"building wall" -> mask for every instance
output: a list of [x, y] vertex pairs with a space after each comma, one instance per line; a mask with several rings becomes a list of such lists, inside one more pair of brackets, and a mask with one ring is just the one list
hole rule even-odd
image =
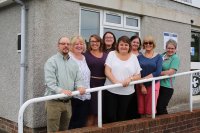
[[[179, 67], [178, 73], [188, 71], [190, 71], [190, 50], [191, 30], [191, 25], [189, 24], [184, 24], [182, 23], [165, 20], [152, 17], [144, 16], [141, 21], [142, 25], [141, 26], [142, 30], [141, 32], [142, 38], [147, 35], [149, 35], [149, 34], [154, 36], [156, 40], [156, 47], [155, 51], [159, 53], [163, 53], [164, 51], [163, 46], [164, 48], [164, 41], [163, 32], [167, 32], [176, 33], [178, 36], [178, 48], [177, 53], [179, 56], [181, 60], [180, 69]], [[189, 99], [189, 83], [190, 79], [188, 74], [187, 76], [185, 76], [177, 77], [176, 80], [174, 88], [175, 91], [169, 106], [176, 106], [182, 104], [187, 103]], [[187, 62], [189, 63], [184, 63]]]
[[[57, 52], [57, 43], [58, 39], [62, 36], [66, 36], [71, 37], [79, 33], [79, 6], [77, 3], [65, 1], [66, 0], [60, 0], [59, 2], [52, 0], [48, 0], [42, 1], [38, 0], [36, 1], [32, 1], [29, 3], [28, 20], [28, 45], [30, 50], [28, 54], [29, 58], [28, 62], [30, 66], [28, 74], [28, 82], [27, 99], [43, 96], [45, 91], [44, 80], [44, 73], [43, 66], [47, 59]], [[46, 118], [45, 114], [44, 101], [43, 103], [35, 104], [25, 119], [26, 126], [35, 127], [46, 126]]]
[[[25, 101], [32, 98], [43, 96], [45, 91], [44, 80], [44, 74], [43, 66], [47, 59], [57, 52], [57, 43], [58, 39], [62, 36], [67, 36], [71, 37], [79, 33], [79, 4], [72, 2], [61, 0], [59, 2], [52, 0], [33, 0], [26, 3], [28, 5], [27, 18], [27, 38], [26, 47], [27, 51], [26, 54], [27, 64], [25, 92]], [[0, 28], [1, 26], [0, 34], [1, 48], [0, 53], [1, 65], [0, 63], [1, 70], [0, 81], [2, 93], [0, 94], [1, 100], [0, 116], [4, 118], [12, 121], [17, 122], [19, 107], [19, 93], [20, 61], [20, 53], [17, 53], [17, 35], [20, 31], [20, 22], [21, 10], [19, 5], [13, 3], [13, 4], [0, 9]], [[31, 127], [40, 127], [46, 125], [46, 119], [45, 112], [44, 103], [40, 103], [29, 106], [26, 110], [24, 117], [24, 125]], [[6, 98], [6, 102], [2, 100]]]
[[175, 2], [171, 0], [155, 0], [151, 1], [145, 0], [108, 0], [110, 1], [104, 0], [100, 0], [102, 1], [96, 0], [83, 0], [85, 1], [79, 0], [70, 0], [73, 1], [78, 2], [82, 5], [92, 6], [97, 7], [105, 8], [120, 11], [130, 13], [132, 13], [143, 16], [149, 16], [158, 18], [163, 19], [179, 22], [184, 23], [191, 24], [191, 18], [194, 22], [193, 25], [200, 26], [200, 16], [199, 18], [200, 10], [197, 8]]
[[20, 53], [17, 52], [17, 35], [20, 31], [20, 7], [11, 5], [7, 7], [5, 7], [0, 9], [0, 59], [1, 63], [0, 64], [0, 91], [1, 89], [0, 98], [0, 107], [1, 105], [0, 112], [0, 116], [9, 119], [7, 120], [12, 120], [16, 121], [17, 119], [17, 113], [19, 109], [19, 81], [20, 59]]
[[[163, 52], [163, 32], [173, 32], [178, 34], [178, 42], [179, 48], [177, 53], [179, 54], [182, 60], [185, 60], [181, 64], [180, 72], [186, 71], [190, 70], [190, 51], [191, 27], [190, 20], [193, 19], [194, 21], [193, 25], [200, 26], [200, 14], [198, 9], [171, 1], [151, 1], [145, 0], [141, 1], [137, 0], [100, 0], [83, 0], [85, 1], [77, 0], [61, 0], [57, 1], [53, 0], [31, 0], [26, 1], [28, 6], [27, 17], [27, 44], [26, 42], [27, 50], [26, 56], [27, 62], [27, 69], [25, 93], [25, 101], [32, 98], [43, 96], [45, 90], [44, 81], [43, 68], [44, 64], [49, 57], [56, 53], [56, 45], [58, 38], [64, 35], [71, 37], [79, 33], [79, 26], [80, 6], [86, 6], [117, 11], [134, 14], [141, 16], [141, 38], [148, 34], [152, 34], [156, 39], [157, 45], [156, 52]], [[1, 46], [0, 53], [1, 66], [0, 75], [1, 92], [0, 94], [1, 100], [0, 117], [16, 122], [17, 122], [17, 113], [19, 110], [19, 81], [20, 57], [20, 53], [17, 53], [17, 35], [20, 31], [20, 5], [13, 4], [0, 9], [0, 42]], [[24, 125], [35, 128], [45, 126], [46, 122], [44, 103], [38, 103], [28, 108], [25, 114]], [[182, 78], [177, 78], [175, 94], [169, 106], [173, 106], [178, 104], [187, 102], [189, 94], [187, 89], [189, 88], [189, 79], [187, 76]], [[4, 103], [2, 99], [7, 99]]]

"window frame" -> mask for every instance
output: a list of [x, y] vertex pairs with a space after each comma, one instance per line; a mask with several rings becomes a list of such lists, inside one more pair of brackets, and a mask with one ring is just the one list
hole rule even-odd
[[[140, 18], [136, 16], [130, 15], [124, 15], [124, 28], [131, 29], [140, 30]], [[137, 20], [138, 24], [138, 26], [137, 27], [133, 26], [126, 25], [126, 22], [127, 18], [132, 18]]]
[[[111, 25], [109, 26], [123, 27], [123, 14], [110, 11], [106, 11], [105, 9], [103, 16], [103, 24], [105, 25], [109, 25], [107, 26]], [[119, 16], [120, 18], [120, 24], [109, 22], [106, 21], [106, 18], [107, 14], [112, 15]]]
[[[101, 9], [98, 9], [90, 7], [81, 6], [80, 11], [80, 15], [81, 13], [81, 10], [92, 11], [100, 13], [100, 22], [99, 29], [100, 27], [99, 32], [100, 32], [99, 34], [102, 38], [104, 33], [104, 28], [110, 28], [115, 30], [119, 30], [131, 32], [137, 32], [139, 36], [141, 35], [140, 26], [141, 19], [140, 16], [131, 15], [127, 13], [128, 14], [124, 13], [120, 13], [112, 11], [105, 10]], [[117, 15], [121, 16], [121, 24], [109, 23], [111, 22], [106, 22], [106, 13], [111, 14]], [[131, 17], [138, 20], [138, 27], [130, 26], [126, 25], [126, 20], [125, 20], [127, 17]], [[81, 34], [81, 14], [80, 16], [80, 21], [79, 21], [80, 23], [79, 34]]]

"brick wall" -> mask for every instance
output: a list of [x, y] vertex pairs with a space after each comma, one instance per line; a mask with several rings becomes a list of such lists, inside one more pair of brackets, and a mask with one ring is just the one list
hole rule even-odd
[[[75, 129], [63, 132], [59, 132], [62, 133], [175, 133], [173, 132], [180, 133], [200, 133], [200, 108], [199, 110], [195, 110], [192, 112], [186, 111], [173, 114], [159, 116], [154, 119], [150, 118], [144, 118], [126, 121], [121, 122], [117, 122], [103, 125], [103, 128], [93, 127], [87, 127], [79, 129]], [[3, 118], [0, 118], [0, 132], [6, 131], [9, 133], [17, 133], [17, 123], [7, 120]], [[46, 132], [46, 128], [33, 129], [25, 127], [24, 128], [24, 133], [44, 133]]]
[[176, 133], [200, 133], [200, 110], [194, 110], [192, 113], [188, 111], [176, 113], [174, 114], [164, 115], [154, 118], [156, 119], [148, 118], [143, 118], [135, 120], [131, 120], [127, 121], [119, 122], [108, 124], [104, 124], [102, 128], [95, 127], [91, 128], [85, 127], [87, 128], [78, 129], [74, 129], [69, 131], [61, 132], [59, 133]]
[[[13, 122], [9, 120], [7, 120], [3, 118], [0, 117], [0, 133], [18, 133], [18, 127], [17, 123]], [[24, 127], [24, 133], [44, 133], [48, 132], [46, 130], [46, 128], [40, 128], [34, 129], [26, 127]]]

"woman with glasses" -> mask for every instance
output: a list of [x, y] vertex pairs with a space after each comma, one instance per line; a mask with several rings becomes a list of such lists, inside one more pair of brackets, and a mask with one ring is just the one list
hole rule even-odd
[[[86, 61], [91, 72], [90, 83], [90, 88], [98, 87], [100, 86], [104, 86], [105, 80], [106, 78], [104, 72], [104, 68], [105, 61], [107, 57], [107, 54], [103, 52], [102, 46], [102, 40], [100, 37], [100, 36], [93, 34], [95, 35], [91, 35], [89, 39], [89, 46], [88, 51], [84, 54], [86, 59]], [[97, 104], [98, 106], [97, 99], [97, 92], [93, 92], [92, 94], [91, 92], [90, 109], [90, 114], [89, 114], [87, 126], [92, 126], [97, 125]]]
[[[175, 74], [179, 67], [180, 61], [180, 60], [177, 54], [176, 53], [177, 44], [175, 40], [174, 40], [171, 39], [166, 42], [166, 53], [165, 51], [162, 55], [163, 59], [162, 70], [161, 75], [171, 75]], [[164, 79], [160, 81], [160, 90], [158, 99], [157, 110], [157, 115], [168, 114], [167, 109], [168, 104], [172, 96], [174, 91], [173, 87], [174, 85], [175, 77], [172, 78]]]
[[115, 36], [112, 32], [108, 31], [104, 33], [103, 38], [103, 51], [109, 53], [111, 51], [115, 50], [116, 41], [116, 37]]
[[[154, 50], [156, 46], [156, 44], [154, 38], [151, 36], [146, 36], [143, 41], [143, 48], [145, 51], [144, 53], [138, 56], [138, 58], [140, 65], [142, 69], [141, 73], [141, 77], [144, 79], [152, 78], [155, 77], [160, 76], [162, 69], [162, 59], [161, 55], [155, 52]], [[148, 116], [149, 117], [152, 113], [152, 86], [151, 82], [147, 82], [145, 83], [144, 83], [137, 85], [138, 104], [138, 112], [144, 117]], [[156, 81], [155, 86], [155, 98], [156, 96], [155, 104], [156, 106], [158, 95], [159, 95], [160, 81]]]

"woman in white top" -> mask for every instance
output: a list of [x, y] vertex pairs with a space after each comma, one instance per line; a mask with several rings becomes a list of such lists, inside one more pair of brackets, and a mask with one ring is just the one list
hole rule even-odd
[[[86, 45], [84, 39], [80, 36], [74, 36], [76, 37], [72, 37], [70, 44], [70, 54], [69, 52], [70, 58], [71, 58], [75, 60], [78, 65], [84, 82], [83, 84], [86, 89], [90, 88], [90, 71], [88, 67], [84, 56], [82, 53], [86, 51]], [[80, 128], [86, 125], [86, 123], [88, 115], [89, 101], [91, 98], [91, 97], [90, 93], [86, 93], [83, 95], [77, 95], [73, 97], [71, 101], [72, 103], [72, 115], [69, 127], [69, 129], [78, 128]]]
[[141, 68], [138, 61], [137, 57], [131, 52], [131, 46], [129, 38], [127, 36], [123, 36], [118, 39], [118, 42], [116, 46], [116, 50], [109, 53], [105, 64], [105, 73], [107, 77], [106, 80], [105, 85], [116, 84], [121, 83], [124, 87], [112, 88], [108, 90], [105, 90], [104, 95], [104, 123], [108, 123], [113, 122], [126, 120], [126, 116], [128, 105], [130, 101], [132, 95], [131, 94], [135, 92], [134, 86], [129, 86], [129, 82], [140, 79], [140, 74]]

